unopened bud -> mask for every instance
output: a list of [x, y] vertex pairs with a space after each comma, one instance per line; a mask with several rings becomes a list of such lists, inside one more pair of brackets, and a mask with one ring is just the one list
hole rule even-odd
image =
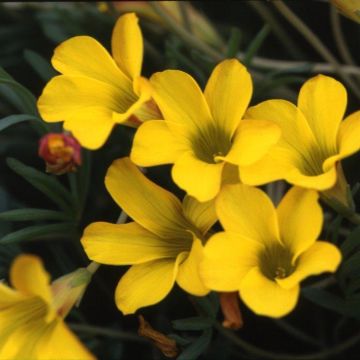
[[224, 318], [222, 325], [226, 328], [232, 329], [236, 330], [241, 328], [243, 325], [243, 320], [239, 305], [239, 299], [238, 292], [223, 292], [219, 294], [220, 300], [220, 304], [221, 308]]
[[53, 306], [56, 310], [59, 316], [65, 318], [70, 311], [74, 305], [78, 305], [87, 287], [91, 280], [92, 274], [88, 269], [84, 268], [79, 268], [73, 272], [63, 276], [54, 281], [51, 285], [53, 296], [54, 301]]
[[46, 171], [56, 175], [61, 175], [70, 172], [74, 172], [79, 165], [81, 165], [81, 147], [77, 140], [71, 135], [60, 133], [50, 133], [40, 138], [39, 151], [39, 156], [45, 160], [46, 164]]

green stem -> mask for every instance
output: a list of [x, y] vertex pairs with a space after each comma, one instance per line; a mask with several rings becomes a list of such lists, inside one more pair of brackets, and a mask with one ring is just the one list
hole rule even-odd
[[347, 74], [343, 72], [341, 66], [337, 60], [333, 55], [312, 30], [281, 0], [273, 0], [272, 3], [277, 9], [284, 17], [308, 42], [324, 59], [333, 65], [339, 75], [347, 84], [351, 88], [359, 100], [360, 98], [360, 89], [354, 81]]
[[225, 328], [220, 324], [214, 321], [213, 325], [220, 333], [234, 344], [249, 353], [258, 357], [262, 359], [283, 360], [319, 360], [327, 357], [336, 355], [353, 346], [360, 341], [360, 333], [335, 346], [331, 347], [321, 351], [300, 355], [292, 354], [280, 353], [264, 350], [253, 345], [244, 340], [239, 337], [233, 332]]
[[93, 276], [98, 269], [102, 265], [94, 261], [92, 261], [87, 267], [87, 269]]
[[139, 336], [135, 334], [125, 332], [101, 327], [97, 326], [80, 324], [68, 323], [69, 327], [76, 332], [86, 334], [90, 334], [96, 336], [104, 336], [122, 340], [127, 341], [132, 341], [146, 344], [150, 344], [146, 339]]
[[356, 64], [347, 46], [345, 38], [342, 31], [340, 17], [338, 12], [334, 6], [330, 6], [330, 17], [331, 25], [336, 46], [343, 61], [347, 64], [352, 65], [356, 65]]

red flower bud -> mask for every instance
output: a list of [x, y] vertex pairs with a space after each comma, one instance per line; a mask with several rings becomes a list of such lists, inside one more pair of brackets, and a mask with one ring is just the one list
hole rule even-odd
[[46, 171], [56, 175], [61, 175], [70, 172], [76, 171], [77, 166], [81, 165], [81, 147], [77, 140], [70, 135], [59, 133], [49, 133], [40, 139], [38, 155], [46, 161]]

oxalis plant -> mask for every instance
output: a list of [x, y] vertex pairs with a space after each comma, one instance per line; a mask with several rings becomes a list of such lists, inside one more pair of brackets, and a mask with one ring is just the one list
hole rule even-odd
[[360, 213], [358, 209], [360, 130], [360, 57], [358, 43], [360, 36], [360, 1], [286, 1], [276, 0], [235, 2], [135, 1], [84, 3], [4, 3], [0, 5], [0, 201], [0, 359], [43, 360], [224, 359], [334, 359], [355, 358], [360, 348]]

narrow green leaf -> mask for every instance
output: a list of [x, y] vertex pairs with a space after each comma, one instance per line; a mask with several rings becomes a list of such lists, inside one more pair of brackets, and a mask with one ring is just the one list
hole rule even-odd
[[218, 307], [219, 306], [215, 303], [213, 298], [208, 297], [213, 295], [209, 295], [205, 297], [196, 297], [194, 296], [190, 298], [196, 303], [198, 310], [201, 315], [210, 317], [211, 318], [215, 318], [217, 313]]
[[356, 276], [360, 274], [360, 252], [356, 252], [358, 253], [353, 254], [349, 259], [344, 262], [343, 263], [340, 269], [340, 272], [341, 276], [349, 276], [354, 275]]
[[342, 244], [340, 247], [342, 253], [344, 258], [346, 258], [355, 250], [359, 247], [360, 247], [360, 226], [358, 226], [351, 232], [347, 238]]
[[209, 344], [211, 340], [212, 334], [212, 329], [206, 329], [201, 336], [185, 349], [177, 358], [177, 360], [193, 360], [198, 359], [199, 356], [205, 351]]
[[75, 234], [76, 228], [75, 223], [61, 223], [57, 224], [39, 225], [30, 226], [6, 235], [0, 239], [0, 245], [9, 244], [13, 244], [34, 241], [42, 240], [46, 239], [47, 240], [51, 239], [51, 237], [60, 235], [68, 237], [70, 239]]
[[52, 220], [60, 220], [67, 221], [72, 220], [67, 215], [62, 212], [58, 211], [50, 210], [46, 209], [28, 208], [23, 209], [18, 209], [6, 211], [0, 213], [0, 220], [5, 221], [29, 221]]
[[73, 213], [73, 200], [71, 195], [69, 191], [54, 177], [37, 170], [32, 167], [28, 166], [13, 158], [7, 158], [7, 163], [10, 168], [19, 175], [21, 176], [33, 186], [44, 194], [66, 212]]
[[22, 85], [16, 81], [0, 66], [0, 84], [5, 84], [11, 87], [16, 93], [20, 99], [22, 103], [22, 111], [30, 114], [36, 116], [38, 115], [35, 96], [26, 88]]
[[226, 55], [227, 58], [231, 58], [236, 57], [237, 52], [238, 53], [240, 46], [241, 37], [241, 33], [240, 29], [236, 27], [233, 27], [232, 26], [230, 35], [227, 46]]
[[21, 114], [17, 115], [11, 115], [0, 119], [0, 131], [1, 131], [13, 125], [17, 124], [21, 122], [28, 121], [36, 121], [41, 122], [41, 118], [40, 120], [38, 117], [31, 115], [24, 114]]
[[176, 343], [182, 347], [188, 346], [191, 342], [190, 340], [178, 335], [178, 334], [171, 333], [166, 335], [176, 341]]
[[211, 319], [203, 317], [190, 317], [192, 318], [188, 318], [176, 320], [172, 321], [172, 325], [174, 329], [182, 331], [191, 331], [204, 330], [209, 328], [213, 325]]
[[24, 56], [26, 60], [31, 66], [34, 70], [43, 80], [47, 82], [48, 81], [57, 74], [56, 72], [47, 60], [43, 57], [34, 51], [27, 49], [24, 52]]
[[246, 52], [244, 57], [243, 62], [246, 66], [250, 65], [253, 58], [262, 45], [266, 38], [269, 34], [271, 30], [271, 28], [269, 24], [265, 24], [255, 37], [253, 41], [250, 44]]
[[302, 295], [309, 300], [314, 303], [320, 306], [333, 311], [343, 314], [345, 307], [346, 303], [344, 299], [329, 292], [321, 289], [315, 288], [307, 288], [302, 290]]

